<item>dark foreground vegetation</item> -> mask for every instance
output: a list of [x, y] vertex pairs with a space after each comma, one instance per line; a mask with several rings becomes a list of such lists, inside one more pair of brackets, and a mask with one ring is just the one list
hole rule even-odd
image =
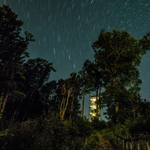
[[[74, 150], [78, 149], [85, 150], [92, 150], [100, 148], [99, 134], [105, 139], [109, 140], [115, 149], [122, 149], [122, 145], [116, 139], [114, 133], [125, 138], [139, 137], [150, 134], [150, 103], [145, 100], [141, 99], [139, 85], [143, 82], [139, 78], [139, 72], [136, 66], [140, 66], [141, 58], [150, 48], [150, 33], [145, 34], [142, 39], [137, 40], [125, 31], [118, 31], [114, 29], [113, 32], [101, 31], [96, 42], [94, 42], [92, 46], [95, 53], [93, 62], [86, 60], [81, 71], [71, 73], [67, 79], [54, 80], [50, 81], [49, 78], [51, 71], [56, 71], [53, 67], [51, 62], [41, 58], [29, 59], [29, 54], [27, 50], [29, 42], [35, 41], [31, 33], [25, 32], [24, 38], [20, 36], [21, 28], [23, 24], [22, 20], [17, 20], [17, 15], [11, 11], [9, 6], [3, 5], [0, 9], [0, 150]], [[97, 104], [100, 108], [107, 107], [106, 117], [108, 120], [107, 122], [98, 120], [98, 114], [93, 118], [91, 122], [83, 116], [84, 110], [84, 95], [88, 93], [95, 91], [97, 99]], [[82, 100], [82, 110], [80, 107], [80, 100]], [[141, 140], [141, 146], [144, 150], [144, 145]], [[101, 88], [105, 88], [105, 92], [101, 92]]]

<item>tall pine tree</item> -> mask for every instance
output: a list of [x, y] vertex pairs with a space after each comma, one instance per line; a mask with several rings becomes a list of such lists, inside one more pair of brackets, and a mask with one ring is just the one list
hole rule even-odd
[[25, 37], [21, 37], [20, 34], [23, 23], [21, 20], [17, 20], [17, 16], [19, 16], [12, 12], [11, 8], [9, 6], [3, 5], [0, 9], [0, 86], [0, 102], [1, 100], [0, 107], [0, 118], [1, 120], [6, 104], [7, 100], [14, 100], [18, 99], [20, 100], [26, 96], [23, 92], [23, 86], [22, 81], [26, 79], [25, 78], [23, 74], [23, 70], [22, 66], [25, 58], [29, 56], [28, 52], [26, 51], [29, 43], [29, 41], [34, 41], [32, 34], [25, 32]]

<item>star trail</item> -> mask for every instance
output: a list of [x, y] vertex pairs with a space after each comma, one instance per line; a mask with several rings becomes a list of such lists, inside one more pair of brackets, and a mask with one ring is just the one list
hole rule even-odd
[[[57, 71], [50, 74], [50, 80], [57, 80], [61, 78], [65, 79], [69, 77], [70, 73], [77, 72], [82, 69], [82, 66], [85, 60], [88, 59], [92, 61], [94, 58], [94, 52], [91, 47], [92, 43], [96, 41], [101, 29], [103, 28], [107, 31], [112, 31], [113, 27], [114, 28], [120, 31], [125, 30], [137, 39], [139, 39], [148, 32], [150, 31], [150, 3], [146, 0], [79, 0], [0, 0], [1, 7], [3, 4], [11, 6], [12, 11], [18, 14], [18, 19], [22, 20], [24, 23], [21, 34], [27, 31], [33, 34], [35, 41], [29, 44], [28, 51], [30, 54], [30, 58], [35, 58], [40, 57], [46, 59], [50, 62], [53, 62], [53, 66]], [[149, 102], [150, 90], [149, 92], [150, 82], [149, 74], [150, 72], [150, 61], [149, 59], [150, 55], [149, 51], [142, 59], [141, 64], [139, 68], [140, 73], [140, 77], [142, 80], [141, 90], [140, 93], [143, 99], [147, 99]], [[88, 96], [87, 101], [85, 105], [85, 114], [88, 115]]]

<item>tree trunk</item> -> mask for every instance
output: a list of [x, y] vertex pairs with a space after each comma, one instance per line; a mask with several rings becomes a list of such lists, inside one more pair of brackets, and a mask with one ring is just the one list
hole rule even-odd
[[99, 112], [98, 107], [98, 89], [96, 89], [96, 117], [98, 120], [98, 110]]
[[85, 89], [85, 84], [84, 87], [83, 93], [82, 104], [82, 117], [83, 119], [84, 107], [84, 101]]
[[71, 110], [70, 115], [70, 119], [71, 121], [71, 117], [73, 112], [73, 106], [75, 97], [74, 95], [72, 101], [71, 106]]
[[[4, 99], [4, 102], [3, 100], [4, 90], [5, 90], [3, 87], [2, 96], [2, 104], [0, 106], [1, 106], [0, 109], [0, 119], [1, 119], [6, 105], [9, 93], [9, 88], [8, 88], [7, 92], [8, 90], [8, 92], [5, 93], [7, 93]], [[14, 76], [14, 69], [13, 72], [12, 72], [10, 81], [12, 81]], [[6, 75], [9, 75], [9, 70], [7, 67], [7, 71]]]
[[99, 102], [100, 114], [99, 114], [101, 118], [101, 102], [102, 104], [100, 97], [101, 92], [101, 88], [100, 86], [99, 97]]
[[22, 103], [22, 99], [20, 103], [14, 112], [10, 120], [9, 125], [10, 127], [12, 124], [16, 119], [17, 118], [20, 111], [20, 110]]
[[3, 114], [6, 104], [8, 98], [9, 92], [10, 91], [8, 91], [3, 102], [2, 107], [0, 111], [0, 121], [1, 119]]
[[14, 121], [15, 116], [17, 111], [17, 109], [16, 109], [11, 117], [11, 119], [10, 119], [8, 127], [10, 127]]
[[[23, 119], [23, 121], [24, 121], [29, 111], [29, 109], [30, 109], [35, 97], [35, 96], [34, 92], [35, 94], [36, 89], [34, 89], [30, 95], [30, 96], [27, 108], [26, 109]], [[34, 95], [34, 97], [32, 96]], [[32, 103], [31, 101], [32, 99]], [[32, 98], [33, 97], [33, 100]]]
[[66, 103], [63, 110], [62, 111], [61, 120], [65, 119], [64, 118], [65, 113], [67, 108], [69, 99], [71, 92], [69, 90]]
[[116, 101], [115, 104], [115, 112], [117, 113], [119, 109], [119, 102]]
[[62, 114], [64, 108], [65, 102], [65, 96], [63, 96], [60, 108], [60, 116], [61, 118]]
[[[119, 109], [119, 103], [115, 98], [115, 113], [117, 113]], [[116, 79], [114, 77], [113, 82], [113, 84], [116, 85], [115, 82], [116, 84]]]

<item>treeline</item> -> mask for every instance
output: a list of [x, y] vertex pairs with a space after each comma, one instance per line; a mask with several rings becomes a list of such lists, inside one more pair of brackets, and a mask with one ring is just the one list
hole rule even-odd
[[[32, 33], [25, 32], [25, 37], [20, 36], [21, 27], [24, 23], [20, 20], [17, 20], [17, 15], [13, 13], [9, 7], [4, 5], [4, 6], [0, 8], [0, 31], [1, 35], [0, 36], [0, 71], [0, 99], [1, 103], [0, 108], [0, 119], [9, 121], [8, 125], [10, 125], [17, 121], [25, 121], [29, 118], [34, 118], [38, 117], [43, 114], [43, 110], [47, 112], [50, 108], [54, 111], [59, 112], [62, 120], [66, 117], [66, 118], [76, 116], [79, 112], [80, 106], [78, 97], [80, 92], [78, 80], [78, 77], [76, 73], [72, 73], [69, 78], [65, 80], [61, 79], [57, 82], [53, 80], [54, 81], [49, 81], [49, 78], [51, 71], [56, 71], [53, 67], [51, 63], [44, 59], [40, 58], [33, 59], [29, 59], [29, 54], [27, 51], [28, 43], [34, 41]], [[67, 102], [72, 100], [71, 104]], [[73, 106], [74, 107], [74, 114], [73, 111]], [[66, 116], [64, 115], [66, 111]], [[28, 61], [24, 60], [28, 59]], [[70, 105], [70, 107], [66, 106]]]
[[[16, 144], [19, 149], [27, 147], [31, 149], [58, 149], [91, 149], [97, 140], [89, 138], [92, 134], [93, 130], [99, 130], [106, 127], [106, 123], [104, 121], [98, 122], [98, 114], [96, 115], [95, 120], [91, 123], [83, 116], [84, 112], [84, 100], [85, 94], [95, 91], [96, 96], [98, 99], [97, 103], [101, 108], [105, 106], [107, 109], [106, 116], [108, 120], [107, 124], [108, 128], [114, 124], [124, 124], [127, 120], [132, 123], [141, 124], [141, 132], [138, 128], [139, 133], [144, 132], [149, 132], [148, 128], [144, 131], [143, 131], [148, 125], [150, 110], [150, 104], [146, 100], [142, 100], [139, 94], [141, 81], [137, 67], [140, 66], [142, 56], [146, 54], [147, 50], [150, 50], [150, 33], [145, 34], [142, 39], [138, 40], [133, 37], [126, 31], [118, 31], [114, 28], [113, 32], [108, 32], [102, 29], [98, 37], [98, 40], [93, 43], [92, 47], [95, 53], [93, 62], [86, 60], [84, 63], [81, 71], [71, 73], [67, 79], [60, 79], [57, 81], [49, 81], [49, 78], [51, 71], [56, 71], [51, 62], [41, 58], [29, 59], [29, 54], [27, 50], [29, 43], [34, 41], [33, 34], [26, 32], [24, 37], [20, 37], [21, 27], [24, 23], [20, 20], [17, 20], [17, 15], [11, 11], [9, 6], [3, 5], [0, 9], [0, 114], [1, 132], [8, 131], [4, 134], [13, 134], [12, 142], [6, 142], [9, 138], [6, 136], [1, 144], [4, 149], [16, 149]], [[105, 88], [105, 92], [101, 92], [101, 88]], [[82, 108], [80, 108], [80, 100], [82, 100]], [[13, 147], [13, 142], [15, 146]]]
[[[1, 11], [0, 30], [1, 35], [0, 48], [1, 52], [0, 53], [0, 85], [1, 83], [0, 91], [1, 95], [0, 96], [1, 103], [0, 110], [0, 120], [7, 120], [7, 125], [10, 126], [15, 122], [20, 121], [24, 121], [38, 117], [42, 115], [44, 110], [47, 113], [49, 110], [54, 111], [60, 114], [61, 120], [67, 119], [71, 119], [78, 116], [81, 114], [79, 101], [82, 97], [83, 105], [84, 107], [84, 95], [99, 88], [101, 85], [101, 81], [98, 81], [100, 73], [96, 69], [94, 64], [88, 60], [84, 63], [82, 70], [77, 73], [74, 72], [70, 74], [70, 77], [66, 79], [61, 79], [57, 81], [49, 81], [49, 78], [51, 71], [56, 71], [53, 67], [51, 62], [41, 58], [29, 59], [29, 54], [27, 51], [28, 43], [34, 41], [32, 33], [25, 32], [25, 37], [21, 37], [20, 34], [23, 23], [21, 20], [17, 20], [17, 15], [10, 10], [9, 6], [4, 6], [0, 10]], [[83, 107], [82, 108], [82, 119], [83, 117]]]

